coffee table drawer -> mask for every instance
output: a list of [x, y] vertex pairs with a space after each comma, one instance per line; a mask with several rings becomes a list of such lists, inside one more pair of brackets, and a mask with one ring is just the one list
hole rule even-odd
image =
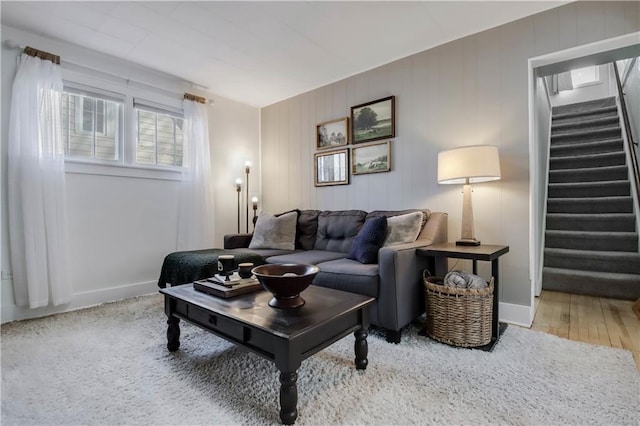
[[177, 307], [177, 311], [183, 314], [188, 320], [200, 325], [206, 329], [224, 334], [237, 340], [242, 341], [243, 337], [243, 326], [239, 323], [220, 315], [211, 312], [193, 305], [187, 305], [186, 302], [183, 306], [180, 300]]

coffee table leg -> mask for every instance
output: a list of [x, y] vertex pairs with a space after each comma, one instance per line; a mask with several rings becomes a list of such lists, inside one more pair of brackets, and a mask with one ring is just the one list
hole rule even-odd
[[167, 338], [168, 342], [167, 347], [169, 351], [173, 352], [177, 350], [180, 345], [179, 336], [180, 338], [180, 329], [179, 325], [180, 319], [169, 315], [167, 322], [168, 326], [167, 331]]
[[280, 390], [280, 417], [283, 424], [289, 425], [294, 424], [297, 417], [297, 397], [298, 399], [297, 390], [297, 372], [280, 372], [280, 377], [279, 377], [281, 385]]
[[368, 358], [367, 360], [368, 350], [368, 346], [366, 338], [367, 338], [368, 334], [367, 330], [363, 329], [359, 329], [354, 333], [355, 337], [355, 342], [354, 347], [356, 359], [355, 360], [356, 369], [365, 370], [368, 364]]

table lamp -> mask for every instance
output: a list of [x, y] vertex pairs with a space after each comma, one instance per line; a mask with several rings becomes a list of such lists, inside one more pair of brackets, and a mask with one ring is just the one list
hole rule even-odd
[[456, 241], [456, 245], [479, 246], [481, 242], [474, 237], [474, 225], [471, 195], [471, 184], [501, 179], [498, 150], [496, 146], [484, 145], [477, 145], [458, 148], [440, 152], [438, 156], [438, 184], [463, 184], [463, 205], [461, 235], [461, 239]]

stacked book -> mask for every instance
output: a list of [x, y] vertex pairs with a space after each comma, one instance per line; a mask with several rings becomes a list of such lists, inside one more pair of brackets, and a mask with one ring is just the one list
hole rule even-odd
[[231, 276], [224, 276], [217, 274], [214, 276], [206, 279], [194, 281], [194, 289], [218, 297], [226, 298], [255, 291], [262, 289], [260, 282], [253, 276], [249, 278], [241, 278], [236, 271]]

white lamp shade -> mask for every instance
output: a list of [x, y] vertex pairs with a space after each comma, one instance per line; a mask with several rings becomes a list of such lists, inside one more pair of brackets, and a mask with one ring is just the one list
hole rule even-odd
[[440, 152], [438, 155], [438, 183], [445, 184], [464, 184], [468, 178], [469, 183], [474, 183], [498, 180], [501, 176], [498, 151], [497, 146], [485, 145], [477, 145], [475, 146], [468, 146]]

